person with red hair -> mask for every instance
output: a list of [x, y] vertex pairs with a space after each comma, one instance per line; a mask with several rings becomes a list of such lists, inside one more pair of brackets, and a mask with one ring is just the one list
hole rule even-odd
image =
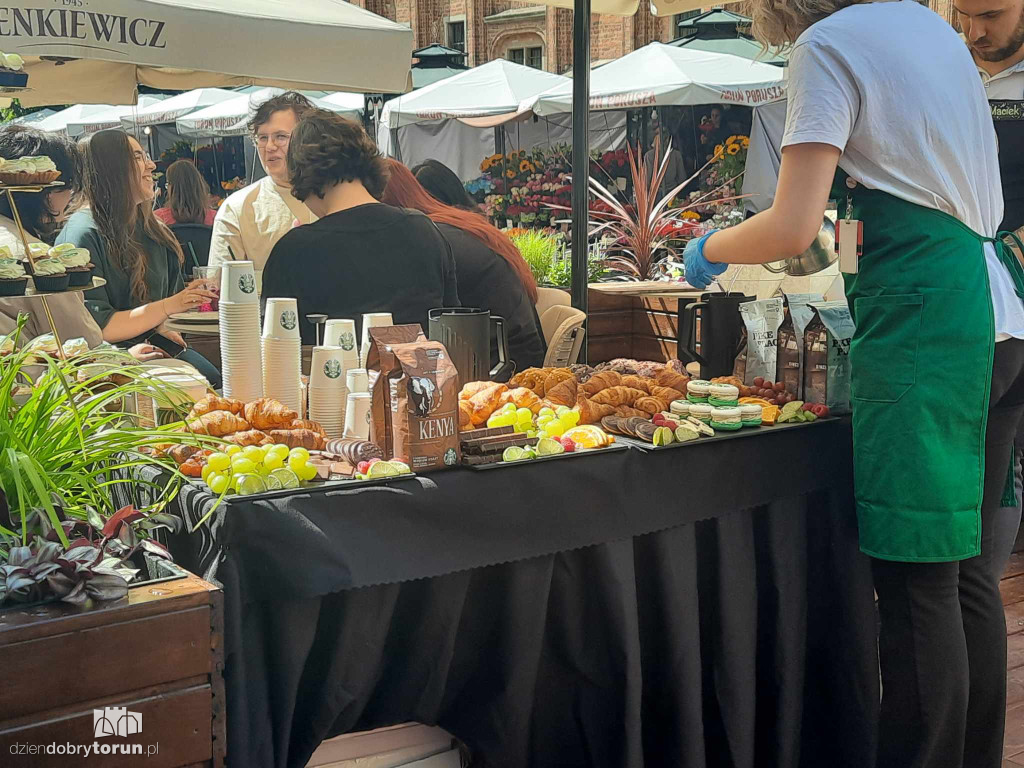
[[[537, 286], [531, 271], [516, 247], [507, 236], [487, 221], [482, 215], [445, 204], [431, 196], [406, 166], [396, 160], [388, 159], [390, 177], [381, 200], [384, 204], [423, 212], [436, 224], [450, 245], [455, 262], [458, 293], [463, 306], [485, 309], [505, 319], [509, 343], [509, 354], [519, 370], [542, 365], [546, 354], [546, 348], [536, 310]], [[492, 367], [498, 363], [496, 341], [492, 340]]]

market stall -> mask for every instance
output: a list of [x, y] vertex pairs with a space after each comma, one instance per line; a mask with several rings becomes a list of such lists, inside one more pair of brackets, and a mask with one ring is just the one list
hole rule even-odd
[[165, 97], [158, 95], [144, 95], [139, 97], [138, 104], [131, 106], [119, 106], [103, 104], [76, 104], [53, 113], [32, 123], [33, 128], [50, 132], [62, 133], [74, 138], [106, 128], [120, 127], [122, 118], [140, 109], [144, 109], [160, 101]]

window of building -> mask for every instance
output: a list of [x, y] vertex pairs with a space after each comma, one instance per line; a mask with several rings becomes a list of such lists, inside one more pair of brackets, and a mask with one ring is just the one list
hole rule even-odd
[[509, 49], [507, 55], [507, 59], [515, 63], [538, 69], [543, 69], [543, 46], [532, 46], [534, 47], [517, 48]]
[[447, 43], [449, 47], [464, 52], [466, 51], [465, 32], [466, 28], [465, 21], [459, 21], [455, 22], [449, 22], [447, 26]]
[[522, 65], [525, 65], [525, 48], [516, 48], [514, 49], [509, 49], [507, 58], [514, 63]]

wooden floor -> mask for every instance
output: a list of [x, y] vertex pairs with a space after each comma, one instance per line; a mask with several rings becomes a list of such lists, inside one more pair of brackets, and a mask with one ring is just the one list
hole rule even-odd
[[1019, 535], [1015, 549], [1019, 550], [1012, 555], [1000, 586], [1007, 620], [1007, 660], [1008, 664], [1007, 683], [1007, 710], [1003, 768], [1024, 768], [1024, 550], [1024, 539]]

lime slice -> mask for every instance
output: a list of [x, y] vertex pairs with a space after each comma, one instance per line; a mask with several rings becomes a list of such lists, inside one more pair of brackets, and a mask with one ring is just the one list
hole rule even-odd
[[398, 470], [399, 474], [411, 474], [411, 468], [404, 462], [392, 459], [389, 463]]
[[282, 490], [283, 486], [280, 480], [272, 475], [265, 476], [264, 480], [268, 491]]
[[292, 470], [285, 468], [275, 469], [268, 477], [269, 481], [271, 477], [277, 481], [282, 489], [295, 489], [300, 487], [300, 482], [298, 477]]
[[267, 488], [262, 477], [255, 474], [245, 474], [237, 478], [237, 490], [240, 495], [246, 496], [265, 492]]
[[517, 446], [510, 446], [503, 451], [502, 460], [506, 462], [511, 462], [523, 460], [529, 458], [528, 452], [522, 448]]
[[794, 413], [800, 410], [804, 403], [803, 401], [795, 400], [787, 403], [782, 406], [781, 413], [784, 414], [790, 413]]
[[392, 477], [397, 476], [402, 473], [398, 467], [391, 462], [379, 461], [371, 465], [367, 472], [368, 478]]
[[544, 456], [562, 454], [565, 450], [563, 446], [559, 441], [550, 438], [543, 438], [537, 443], [536, 450], [537, 456]]
[[658, 427], [653, 436], [653, 445], [657, 447], [669, 445], [675, 441], [674, 431], [666, 427]]
[[685, 442], [699, 439], [699, 433], [694, 429], [692, 429], [688, 426], [680, 426], [675, 429], [674, 435], [677, 442]]

